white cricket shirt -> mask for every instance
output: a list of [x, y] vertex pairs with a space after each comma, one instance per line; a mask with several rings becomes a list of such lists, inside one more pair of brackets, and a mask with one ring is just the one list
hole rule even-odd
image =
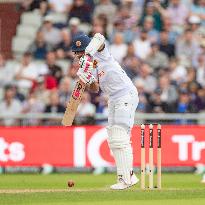
[[106, 47], [101, 52], [97, 52], [93, 57], [93, 60], [97, 62], [97, 66], [93, 74], [94, 74], [99, 83], [101, 89], [104, 93], [108, 95], [110, 100], [114, 100], [124, 95], [128, 94], [128, 92], [132, 90], [136, 92], [137, 92], [136, 88], [133, 84], [131, 80], [119, 64], [112, 56]]

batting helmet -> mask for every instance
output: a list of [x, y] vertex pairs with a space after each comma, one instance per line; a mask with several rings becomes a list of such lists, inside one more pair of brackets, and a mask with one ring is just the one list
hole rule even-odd
[[74, 38], [72, 44], [72, 50], [73, 52], [77, 52], [84, 51], [90, 42], [91, 40], [87, 35], [83, 34], [84, 35], [79, 35], [75, 37]]

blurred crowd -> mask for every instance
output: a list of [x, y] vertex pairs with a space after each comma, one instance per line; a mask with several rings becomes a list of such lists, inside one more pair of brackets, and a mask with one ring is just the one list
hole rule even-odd
[[[0, 86], [3, 90], [0, 96], [0, 113], [5, 115], [25, 113], [63, 113], [67, 102], [77, 79], [76, 74], [79, 66], [71, 51], [71, 43], [74, 36], [78, 34], [85, 33], [91, 37], [98, 32], [106, 36], [106, 43], [115, 59], [120, 63], [139, 91], [140, 102], [137, 111], [143, 113], [197, 113], [205, 110], [205, 0], [152, 0], [80, 0], [28, 0], [21, 3], [21, 9], [25, 11], [38, 10], [43, 17], [43, 23], [36, 36], [35, 40], [23, 56], [19, 65], [15, 67], [8, 66], [3, 53], [0, 54]], [[93, 119], [96, 114], [107, 116], [107, 97], [103, 93], [93, 94], [86, 91], [78, 110], [76, 124], [102, 123]], [[67, 16], [67, 24], [55, 24], [51, 13], [62, 13]], [[69, 61], [70, 65], [65, 72], [55, 61], [62, 59]], [[5, 125], [16, 123], [14, 119], [7, 119], [0, 122]], [[43, 122], [33, 119], [30, 124], [37, 125]], [[40, 60], [44, 62], [41, 66], [35, 64], [33, 60]], [[46, 124], [51, 124], [56, 122], [51, 120]]]

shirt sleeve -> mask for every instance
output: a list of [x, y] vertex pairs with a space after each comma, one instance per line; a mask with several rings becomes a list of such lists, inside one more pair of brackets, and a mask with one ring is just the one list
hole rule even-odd
[[98, 53], [99, 57], [103, 60], [108, 60], [111, 56], [111, 55], [106, 44], [105, 45], [105, 46], [103, 50], [99, 52]]

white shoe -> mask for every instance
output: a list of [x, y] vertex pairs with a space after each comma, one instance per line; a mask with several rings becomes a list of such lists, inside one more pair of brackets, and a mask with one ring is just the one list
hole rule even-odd
[[131, 175], [131, 184], [126, 184], [123, 179], [122, 177], [118, 178], [118, 183], [115, 184], [110, 186], [111, 189], [116, 190], [121, 190], [126, 189], [138, 183], [139, 181], [139, 180], [134, 173]]
[[139, 180], [135, 174], [133, 173], [131, 176], [131, 186], [132, 186], [138, 183], [139, 181]]

